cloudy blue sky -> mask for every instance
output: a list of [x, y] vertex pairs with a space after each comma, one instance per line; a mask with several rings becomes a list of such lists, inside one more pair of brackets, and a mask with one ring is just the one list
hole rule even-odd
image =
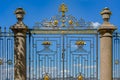
[[68, 6], [68, 10], [67, 14], [71, 14], [77, 18], [77, 19], [84, 18], [87, 22], [89, 21], [93, 22], [97, 22], [102, 23], [102, 19], [100, 15], [100, 11], [105, 7], [109, 7], [112, 12], [112, 14], [110, 22], [118, 27], [120, 26], [119, 22], [120, 16], [120, 10], [119, 12], [120, 6], [120, 0], [0, 0], [0, 26], [3, 27], [8, 27], [16, 23], [16, 19], [13, 13], [14, 13], [15, 9], [19, 7], [23, 7], [26, 12], [26, 15], [24, 20], [25, 24], [31, 28], [33, 27], [35, 22], [39, 22], [43, 20], [45, 18], [50, 18], [55, 15], [59, 14], [58, 9], [59, 5], [63, 3], [64, 3]]

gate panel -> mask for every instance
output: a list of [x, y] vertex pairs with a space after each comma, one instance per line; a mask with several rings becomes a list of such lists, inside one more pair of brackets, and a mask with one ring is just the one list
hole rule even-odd
[[61, 55], [62, 51], [62, 46], [61, 48], [62, 44], [61, 46], [62, 40], [61, 35], [32, 35], [31, 44], [32, 44], [30, 58], [31, 59], [30, 62], [31, 60], [29, 67], [30, 65], [30, 73], [33, 73], [31, 74], [30, 75], [32, 80], [32, 78], [43, 79], [44, 75], [48, 74], [51, 79], [52, 77], [52, 79], [57, 77], [57, 74], [61, 74], [59, 73], [62, 69], [62, 58], [61, 60], [62, 54]]
[[[28, 62], [30, 62], [26, 64], [29, 65], [28, 70], [28, 76], [30, 80], [37, 79], [43, 80], [42, 79], [46, 77], [44, 76], [49, 76], [50, 79], [55, 80], [73, 80], [78, 78], [78, 76], [82, 75], [84, 79], [93, 79], [97, 80], [98, 78], [98, 50], [97, 52], [98, 45], [97, 38], [98, 40], [98, 35], [96, 34], [59, 34], [31, 34], [29, 41], [30, 51], [26, 54], [30, 56], [28, 57], [27, 58]], [[79, 42], [84, 42], [84, 44], [82, 43], [79, 44]]]
[[[1, 32], [0, 33], [0, 80], [13, 80], [14, 78], [14, 74], [13, 76], [14, 72], [14, 40], [13, 33], [9, 32], [6, 32], [6, 27], [4, 32]], [[0, 30], [1, 31], [1, 27]]]
[[[83, 34], [85, 35], [80, 34], [82, 35], [78, 34], [80, 35], [66, 35], [66, 43], [65, 47], [66, 45], [65, 50], [66, 50], [65, 55], [66, 55], [65, 57], [66, 65], [65, 63], [66, 69], [65, 67], [66, 72], [68, 70], [69, 73], [66, 73], [66, 77], [68, 77], [68, 80], [69, 80], [69, 77], [73, 77], [75, 79], [81, 74], [84, 78], [85, 79], [96, 79], [94, 80], [98, 79], [98, 60], [97, 55], [98, 57], [97, 48], [97, 35], [90, 35], [86, 34], [88, 35]], [[84, 45], [80, 45], [76, 43], [80, 41], [82, 41], [86, 44]]]

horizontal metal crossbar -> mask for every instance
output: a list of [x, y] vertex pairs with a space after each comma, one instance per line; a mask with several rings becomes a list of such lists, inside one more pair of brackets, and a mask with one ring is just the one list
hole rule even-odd
[[62, 30], [57, 29], [51, 30], [53, 29], [49, 30], [51, 29], [30, 29], [30, 33], [35, 34], [97, 34], [98, 33], [96, 29], [81, 29], [83, 30], [79, 29], [74, 29], [72, 30], [73, 29], [68, 30], [70, 29]]

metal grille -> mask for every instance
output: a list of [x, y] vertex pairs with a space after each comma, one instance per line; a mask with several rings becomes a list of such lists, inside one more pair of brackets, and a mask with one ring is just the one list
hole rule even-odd
[[114, 35], [113, 38], [113, 79], [116, 80], [120, 80], [120, 33], [117, 33], [117, 32], [112, 35]]
[[[82, 75], [84, 79], [97, 80], [98, 78], [98, 39], [98, 35], [96, 34], [58, 34], [48, 34], [44, 33], [46, 34], [32, 34], [29, 36], [29, 47], [27, 55], [30, 55], [28, 56], [27, 57], [27, 65], [29, 65], [27, 70], [28, 76], [27, 74], [29, 80], [37, 79], [42, 80], [46, 74], [47, 75], [48, 75], [51, 80], [76, 80], [80, 74]], [[76, 44], [76, 42], [80, 42], [78, 41], [82, 41], [86, 44], [82, 45]]]
[[14, 70], [14, 40], [13, 33], [9, 32], [6, 32], [6, 28], [5, 27], [3, 32], [2, 32], [0, 27], [0, 80], [13, 80], [14, 78], [14, 74], [13, 76]]
[[[84, 79], [89, 80], [98, 80], [99, 78], [99, 60], [98, 58], [99, 56], [98, 51], [99, 53], [98, 47], [99, 43], [98, 34], [96, 33], [91, 34], [87, 34], [83, 32], [78, 33], [80, 34], [66, 33], [64, 34], [63, 32], [54, 34], [48, 34], [47, 35], [46, 30], [44, 34], [42, 33], [38, 33], [34, 34], [32, 29], [31, 31], [31, 35], [30, 32], [27, 36], [27, 41], [26, 45], [27, 53], [26, 58], [27, 56], [27, 79], [30, 80], [36, 79], [41, 80], [46, 76], [44, 75], [48, 75], [51, 80], [76, 80], [80, 74], [82, 75]], [[3, 33], [0, 28], [0, 80], [14, 80], [14, 36], [12, 32], [7, 32], [5, 27]], [[118, 33], [114, 33], [113, 36], [113, 79], [115, 80], [119, 80], [120, 78], [120, 56], [119, 52], [120, 52], [119, 48], [120, 44], [120, 34]], [[77, 45], [76, 44], [77, 41], [83, 41], [87, 44], [81, 46]], [[44, 41], [45, 43], [46, 41], [50, 42], [50, 45], [43, 45]]]

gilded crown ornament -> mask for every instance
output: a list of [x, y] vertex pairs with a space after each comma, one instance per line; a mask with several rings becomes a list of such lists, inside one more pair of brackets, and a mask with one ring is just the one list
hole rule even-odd
[[62, 12], [62, 17], [65, 17], [65, 12], [69, 11], [68, 10], [67, 6], [65, 4], [61, 4], [59, 8], [59, 11]]
[[47, 41], [45, 41], [41, 44], [44, 45], [51, 45], [51, 42]]
[[86, 45], [86, 42], [84, 41], [76, 41], [76, 43], [74, 44], [79, 45]]

